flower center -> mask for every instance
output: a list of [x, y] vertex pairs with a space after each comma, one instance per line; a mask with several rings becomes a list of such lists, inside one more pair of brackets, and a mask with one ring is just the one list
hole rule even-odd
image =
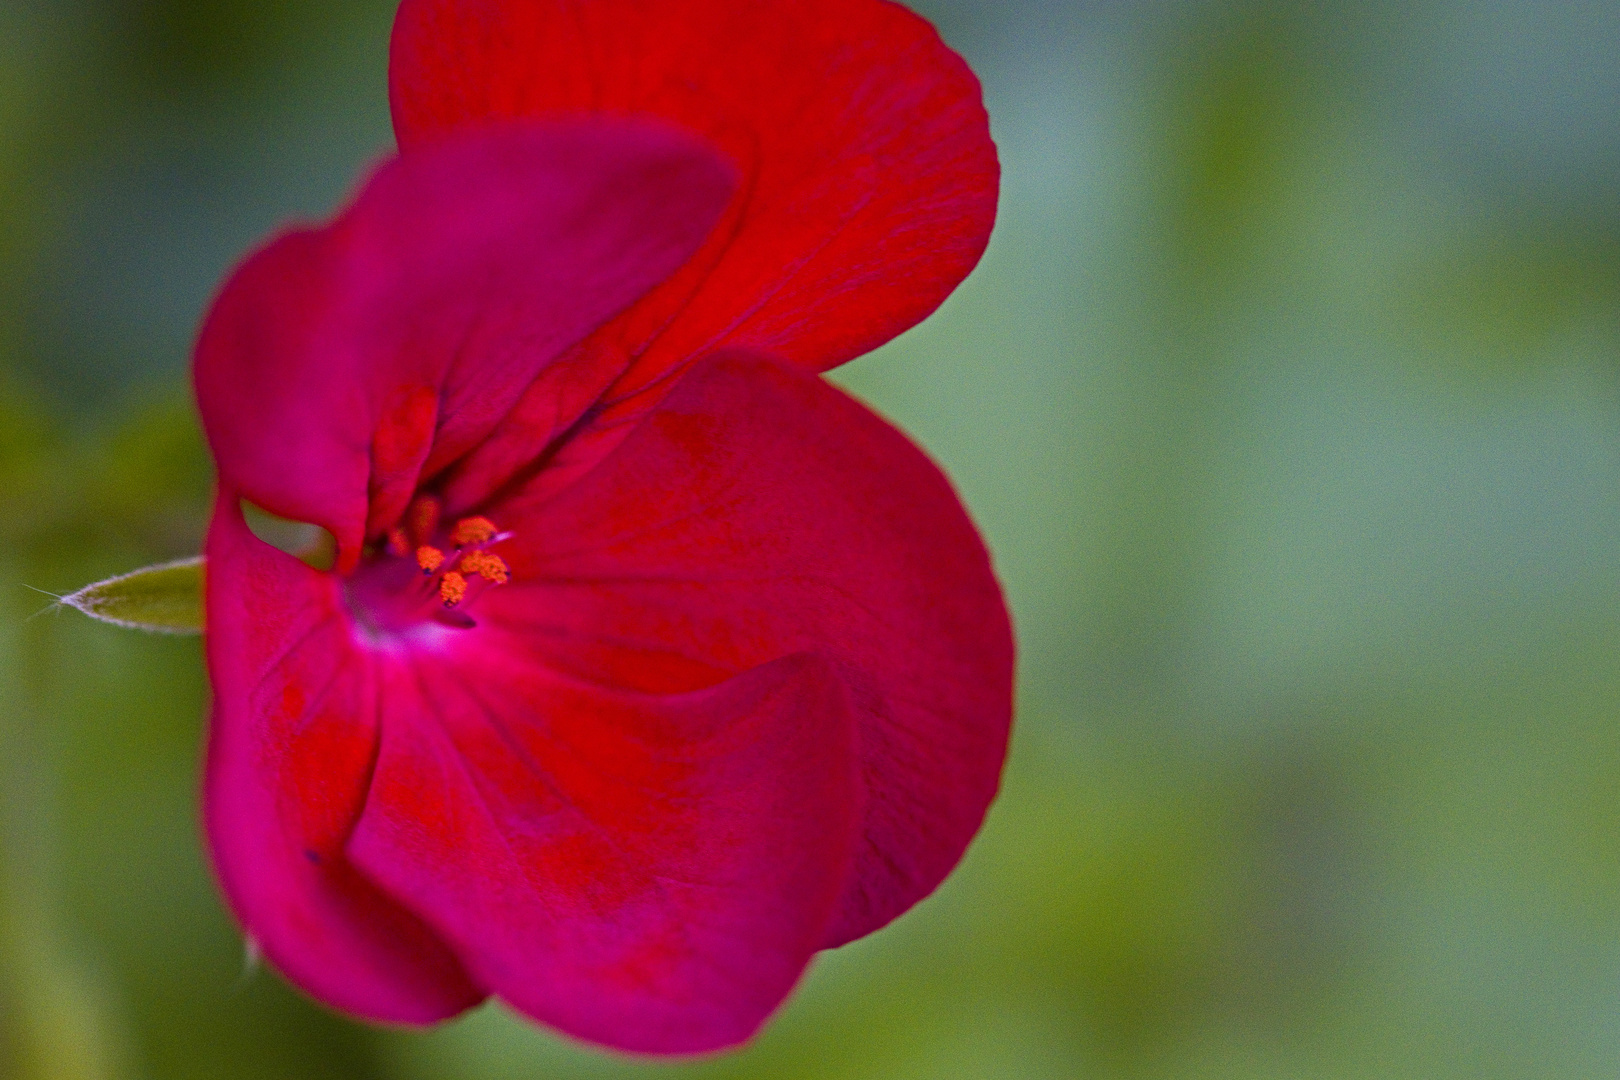
[[362, 563], [346, 584], [350, 605], [362, 627], [376, 640], [390, 640], [433, 627], [468, 629], [476, 625], [467, 610], [483, 592], [506, 583], [510, 577], [509, 565], [491, 548], [512, 536], [481, 515], [460, 519], [447, 529], [442, 528], [440, 501], [432, 495], [418, 495], [399, 524], [387, 532], [386, 541], [369, 550]]

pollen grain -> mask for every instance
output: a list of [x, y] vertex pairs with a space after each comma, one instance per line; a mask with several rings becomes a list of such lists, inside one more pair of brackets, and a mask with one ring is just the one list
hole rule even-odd
[[509, 568], [504, 559], [492, 553], [483, 551], [475, 551], [463, 557], [459, 564], [463, 573], [479, 575], [494, 585], [505, 584], [509, 579], [510, 573]]
[[417, 562], [424, 574], [431, 574], [439, 569], [445, 563], [445, 554], [437, 548], [426, 545], [417, 548], [415, 556]]
[[454, 608], [465, 598], [468, 585], [466, 578], [460, 573], [455, 571], [449, 571], [441, 578], [439, 590], [441, 600], [446, 608]]
[[450, 534], [451, 541], [458, 547], [463, 547], [487, 543], [498, 535], [498, 530], [494, 523], [485, 517], [469, 517], [457, 522]]

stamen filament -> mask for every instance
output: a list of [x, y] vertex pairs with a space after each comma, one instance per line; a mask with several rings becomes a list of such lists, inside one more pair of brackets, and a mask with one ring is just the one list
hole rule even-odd
[[442, 505], [439, 499], [431, 495], [424, 494], [416, 497], [411, 504], [406, 515], [406, 524], [411, 540], [418, 546], [428, 545], [438, 528], [442, 511]]

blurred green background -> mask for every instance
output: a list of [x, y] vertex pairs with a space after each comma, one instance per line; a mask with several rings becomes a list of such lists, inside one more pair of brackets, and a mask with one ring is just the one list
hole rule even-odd
[[48, 611], [42, 594], [197, 548], [210, 477], [185, 384], [189, 340], [215, 282], [249, 244], [287, 217], [324, 215], [390, 142], [384, 91], [388, 0], [0, 0], [0, 1076], [22, 1080], [501, 1080], [679, 1074], [725, 1078], [1594, 1077], [1620, 1067], [1620, 5], [1596, 0], [1315, 3], [939, 0], [918, 4], [981, 74], [1006, 170], [1001, 224], [982, 267], [932, 321], [836, 377], [912, 432], [953, 474], [995, 551], [1022, 640], [1019, 719], [1003, 795], [976, 846], [945, 888], [890, 929], [822, 959], [779, 1019], [743, 1054], [675, 1068], [636, 1064], [582, 1050], [491, 1008], [427, 1034], [369, 1030], [313, 1007], [245, 958], [201, 855], [195, 800], [205, 686], [197, 642], [135, 636]]

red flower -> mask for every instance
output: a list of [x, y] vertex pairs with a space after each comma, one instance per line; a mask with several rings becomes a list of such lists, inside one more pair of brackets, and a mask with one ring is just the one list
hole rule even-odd
[[[746, 1040], [788, 993], [815, 951], [871, 933], [933, 890], [959, 859], [995, 792], [1008, 736], [1012, 650], [1006, 614], [983, 547], [944, 477], [900, 433], [816, 376], [926, 317], [978, 260], [992, 224], [998, 171], [974, 77], [921, 20], [881, 0], [405, 0], [396, 28], [390, 77], [401, 151], [331, 224], [280, 236], [235, 272], [205, 323], [195, 362], [197, 394], [219, 471], [218, 501], [207, 542], [207, 653], [215, 694], [205, 791], [207, 831], [225, 891], [246, 928], [288, 978], [330, 1005], [379, 1021], [431, 1023], [495, 994], [536, 1019], [597, 1043], [646, 1052], [706, 1051]], [[257, 540], [244, 524], [242, 499], [333, 533], [337, 566], [323, 573]]]

